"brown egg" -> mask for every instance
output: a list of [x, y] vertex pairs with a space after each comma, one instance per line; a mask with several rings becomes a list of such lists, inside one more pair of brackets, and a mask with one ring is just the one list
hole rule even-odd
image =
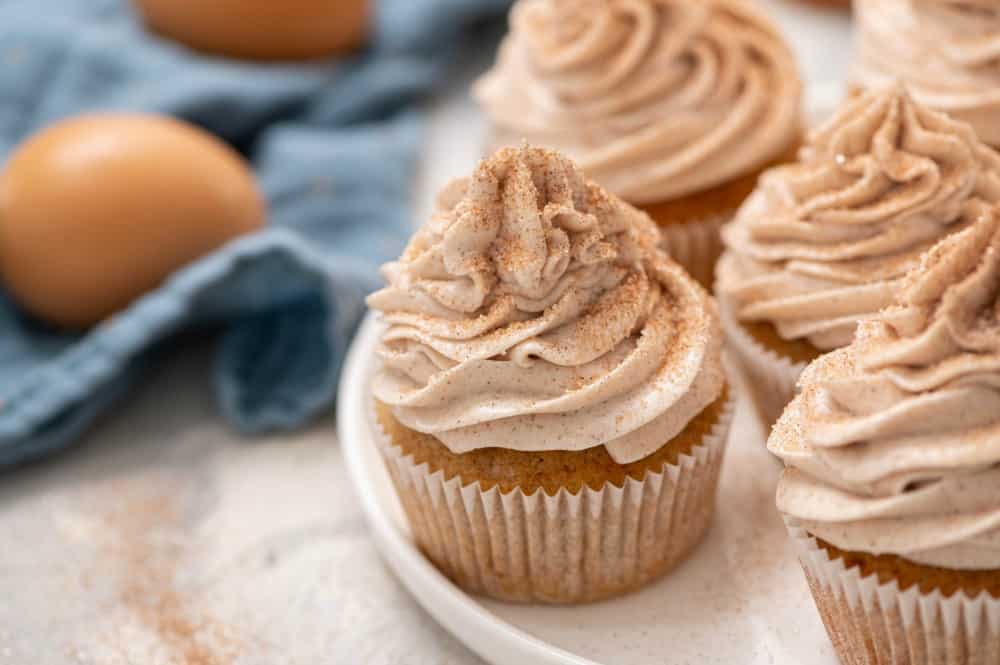
[[238, 236], [259, 229], [265, 222], [267, 208], [246, 161], [225, 143], [195, 126], [164, 116], [132, 114], [87, 115], [57, 123], [33, 136], [16, 149], [0, 173], [0, 277], [14, 300], [35, 316], [61, 327], [84, 328], [127, 306], [136, 297], [158, 286], [171, 272]]
[[239, 58], [272, 60], [314, 58], [355, 49], [365, 41], [369, 20], [369, 0], [134, 0], [134, 4], [152, 29], [195, 49]]

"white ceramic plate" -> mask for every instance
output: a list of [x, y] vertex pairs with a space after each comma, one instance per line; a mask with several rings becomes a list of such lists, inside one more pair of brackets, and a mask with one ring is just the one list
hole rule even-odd
[[484, 659], [496, 665], [631, 665], [665, 663], [772, 665], [776, 664], [833, 665], [837, 663], [774, 505], [773, 496], [779, 465], [763, 448], [763, 436], [745, 401], [738, 409], [722, 475], [716, 519], [707, 538], [686, 562], [660, 581], [639, 592], [614, 600], [583, 606], [552, 607], [516, 605], [495, 602], [464, 593], [438, 572], [413, 545], [401, 508], [370, 435], [365, 414], [372, 361], [380, 325], [369, 316], [351, 349], [342, 379], [338, 413], [339, 440], [378, 547], [406, 587], [436, 620]]
[[[405, 586], [435, 619], [481, 657], [495, 665], [647, 665], [652, 663], [706, 665], [833, 665], [837, 662], [774, 504], [774, 490], [781, 467], [764, 447], [764, 435], [746, 399], [739, 401], [720, 482], [717, 515], [707, 538], [684, 563], [661, 580], [639, 592], [618, 599], [582, 606], [553, 607], [505, 604], [466, 594], [436, 570], [413, 544], [403, 512], [371, 436], [366, 415], [370, 376], [380, 325], [370, 314], [357, 336], [346, 361], [339, 392], [338, 437], [378, 548]], [[812, 87], [807, 104], [812, 122], [826, 115], [842, 94], [838, 85]]]

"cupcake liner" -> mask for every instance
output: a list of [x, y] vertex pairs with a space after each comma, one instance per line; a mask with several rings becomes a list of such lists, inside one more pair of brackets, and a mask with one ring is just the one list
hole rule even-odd
[[665, 464], [661, 472], [648, 472], [642, 481], [628, 477], [621, 488], [607, 482], [599, 491], [586, 487], [574, 494], [563, 488], [552, 497], [539, 489], [529, 495], [518, 489], [504, 494], [496, 487], [483, 491], [477, 482], [463, 485], [458, 477], [446, 480], [442, 471], [431, 472], [427, 463], [419, 464], [393, 444], [371, 411], [372, 429], [405, 511], [416, 543], [437, 568], [463, 589], [507, 602], [580, 603], [620, 594], [643, 585], [674, 567], [700, 542], [712, 518], [719, 472], [736, 401], [731, 390], [718, 422], [689, 455], [681, 455], [676, 465]]
[[675, 261], [687, 270], [689, 274], [711, 291], [713, 285], [715, 266], [723, 251], [723, 247], [720, 232], [722, 225], [729, 220], [729, 216], [721, 215], [693, 221], [669, 224], [659, 226], [664, 247]]
[[947, 598], [938, 590], [922, 594], [916, 585], [901, 592], [898, 582], [880, 583], [874, 574], [863, 578], [858, 567], [847, 568], [841, 559], [830, 560], [827, 552], [793, 519], [785, 518], [789, 533], [799, 551], [799, 557], [817, 607], [843, 665], [995, 665], [1000, 662], [1000, 600], [984, 591], [973, 599], [960, 591]]
[[795, 396], [798, 380], [808, 363], [792, 361], [763, 346], [747, 332], [734, 315], [733, 308], [724, 297], [718, 296], [720, 313], [726, 337], [744, 376], [746, 389], [749, 394], [761, 420], [767, 431], [777, 420], [787, 405]]

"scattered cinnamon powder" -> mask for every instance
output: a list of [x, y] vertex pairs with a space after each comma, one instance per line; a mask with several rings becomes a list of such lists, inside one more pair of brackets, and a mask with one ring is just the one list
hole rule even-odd
[[[123, 608], [170, 653], [170, 662], [182, 665], [232, 665], [241, 651], [241, 644], [231, 627], [216, 619], [199, 605], [198, 591], [184, 589], [178, 580], [185, 557], [190, 555], [183, 531], [181, 503], [184, 489], [170, 484], [136, 480], [114, 483], [113, 498], [102, 497], [101, 506], [113, 505], [101, 517], [106, 538], [102, 545], [101, 573], [119, 580], [118, 600]], [[118, 635], [109, 646], [124, 653], [128, 647]]]

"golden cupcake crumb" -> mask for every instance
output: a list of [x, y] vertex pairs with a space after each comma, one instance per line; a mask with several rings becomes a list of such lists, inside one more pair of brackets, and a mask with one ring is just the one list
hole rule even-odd
[[743, 176], [709, 189], [672, 200], [636, 206], [649, 215], [660, 226], [682, 224], [719, 216], [732, 216], [756, 186], [759, 176], [768, 169], [778, 165], [795, 161], [800, 145], [798, 141], [778, 158]]
[[375, 400], [377, 420], [394, 445], [418, 464], [428, 463], [431, 473], [442, 470], [447, 480], [458, 475], [464, 484], [478, 482], [484, 491], [497, 485], [504, 494], [519, 488], [528, 495], [541, 487], [548, 495], [554, 495], [563, 487], [575, 495], [585, 485], [597, 491], [608, 482], [621, 488], [628, 476], [640, 481], [649, 472], [661, 472], [664, 465], [677, 463], [679, 457], [690, 453], [696, 445], [708, 436], [714, 426], [720, 422], [728, 396], [728, 387], [716, 400], [690, 421], [683, 431], [652, 454], [635, 462], [622, 465], [612, 459], [603, 445], [580, 451], [562, 451], [526, 452], [493, 447], [455, 454], [434, 437], [405, 427], [393, 416], [390, 406]]
[[985, 591], [994, 598], [1000, 599], [1000, 569], [988, 570], [953, 570], [923, 565], [912, 562], [899, 556], [888, 554], [877, 555], [860, 552], [848, 552], [817, 538], [817, 542], [827, 553], [831, 560], [843, 560], [847, 569], [858, 568], [863, 577], [877, 575], [880, 583], [889, 583], [894, 580], [898, 581], [901, 592], [917, 584], [921, 593], [929, 593], [938, 590], [946, 596], [950, 596], [960, 590], [970, 597], [974, 597]]
[[799, 339], [787, 340], [782, 338], [773, 324], [763, 321], [739, 323], [756, 342], [765, 348], [774, 352], [780, 356], [796, 363], [808, 363], [820, 357], [824, 353], [806, 339]]

